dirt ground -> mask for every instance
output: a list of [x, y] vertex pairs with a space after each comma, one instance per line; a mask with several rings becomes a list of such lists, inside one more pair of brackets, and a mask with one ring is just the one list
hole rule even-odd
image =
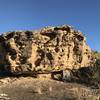
[[39, 78], [25, 77], [15, 78], [11, 78], [7, 77], [7, 78], [0, 79], [0, 100], [100, 100], [100, 89], [92, 89], [89, 87], [87, 87], [84, 85], [79, 84], [75, 83], [71, 83], [58, 81], [46, 78]]

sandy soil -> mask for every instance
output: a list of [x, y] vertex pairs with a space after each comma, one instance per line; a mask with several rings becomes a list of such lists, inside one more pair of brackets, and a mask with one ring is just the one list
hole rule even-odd
[[91, 89], [90, 87], [86, 87], [86, 86], [75, 83], [70, 83], [62, 82], [46, 78], [39, 78], [25, 77], [15, 78], [11, 78], [7, 77], [9, 78], [0, 79], [0, 100], [100, 100], [100, 89]]

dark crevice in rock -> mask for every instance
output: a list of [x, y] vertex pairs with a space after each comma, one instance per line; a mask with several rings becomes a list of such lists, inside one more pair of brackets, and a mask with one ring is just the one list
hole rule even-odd
[[54, 30], [63, 30], [64, 32], [64, 30], [68, 32], [70, 32], [70, 27], [55, 27]]
[[53, 60], [53, 57], [51, 53], [47, 53], [46, 55], [49, 60]]
[[15, 34], [15, 32], [11, 32], [9, 33], [5, 36], [6, 40], [13, 38]]
[[40, 66], [40, 64], [42, 60], [43, 59], [39, 58], [35, 61], [35, 66], [38, 67], [36, 66]]
[[55, 50], [58, 54], [59, 51], [59, 47], [56, 47]]
[[0, 38], [0, 42], [2, 42], [6, 40], [1, 34]]
[[25, 33], [28, 39], [32, 39], [33, 37], [33, 33], [30, 31], [26, 31]]

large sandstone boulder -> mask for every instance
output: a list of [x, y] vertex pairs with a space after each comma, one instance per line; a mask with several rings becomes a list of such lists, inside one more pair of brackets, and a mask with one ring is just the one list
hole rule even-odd
[[78, 31], [74, 29], [70, 26], [64, 25], [65, 26], [52, 27], [48, 27], [35, 31], [25, 31], [9, 32], [0, 36], [0, 70], [14, 73], [35, 72], [39, 71], [40, 72], [46, 72], [54, 70], [78, 69], [82, 67], [86, 67], [93, 66], [94, 59], [91, 53], [91, 50], [86, 43], [86, 39], [82, 33], [83, 32]]

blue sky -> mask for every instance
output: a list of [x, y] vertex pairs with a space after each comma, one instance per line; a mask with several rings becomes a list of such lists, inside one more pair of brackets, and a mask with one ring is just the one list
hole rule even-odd
[[8, 31], [19, 30], [32, 30], [41, 28], [45, 26], [50, 26], [50, 25], [54, 26], [59, 25], [66, 24], [74, 26], [75, 28], [80, 30], [84, 33], [87, 38], [87, 42], [92, 49], [100, 51], [100, 44], [99, 46], [100, 38], [100, 16], [100, 0], [0, 0], [0, 32], [1, 34]]

